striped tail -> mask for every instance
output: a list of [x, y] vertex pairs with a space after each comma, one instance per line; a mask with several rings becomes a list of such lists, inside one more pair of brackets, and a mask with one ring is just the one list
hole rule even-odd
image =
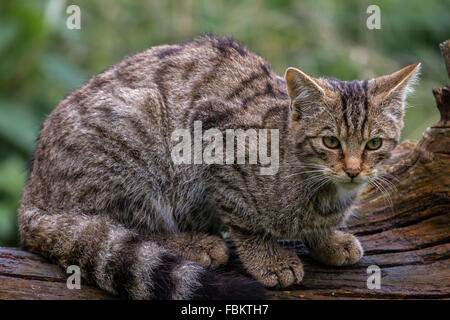
[[65, 268], [70, 265], [78, 265], [84, 279], [115, 295], [129, 299], [265, 299], [265, 291], [262, 285], [255, 280], [215, 272], [174, 254], [157, 243], [147, 240], [105, 216], [99, 215], [63, 214], [49, 214], [38, 209], [20, 208], [19, 213], [19, 225], [24, 248], [48, 257]]

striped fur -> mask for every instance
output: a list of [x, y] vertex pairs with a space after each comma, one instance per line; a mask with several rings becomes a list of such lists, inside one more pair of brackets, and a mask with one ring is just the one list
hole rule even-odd
[[[253, 280], [212, 271], [228, 260], [228, 249], [220, 235], [220, 231], [229, 230], [241, 261], [248, 273], [268, 287], [285, 287], [301, 281], [303, 272], [299, 258], [278, 246], [276, 240], [281, 237], [302, 237], [311, 248], [329, 248], [323, 238], [340, 243], [333, 230], [344, 221], [356, 193], [344, 192], [334, 183], [309, 198], [306, 176], [284, 179], [296, 173], [301, 162], [314, 162], [333, 167], [346, 158], [346, 151], [331, 155], [312, 138], [331, 132], [353, 142], [383, 129], [391, 138], [390, 150], [397, 142], [402, 123], [404, 95], [388, 92], [395, 86], [405, 89], [390, 77], [358, 82], [318, 79], [319, 87], [311, 88], [309, 83], [286, 82], [272, 71], [268, 63], [232, 39], [208, 36], [186, 43], [155, 47], [126, 59], [92, 79], [61, 102], [45, 121], [33, 157], [31, 171], [22, 196], [19, 212], [19, 223], [23, 247], [43, 255], [65, 267], [72, 264], [79, 265], [85, 279], [114, 294], [131, 299], [255, 299], [264, 297], [262, 286]], [[231, 129], [279, 129], [281, 170], [274, 176], [259, 176], [257, 165], [175, 165], [169, 156], [172, 148], [171, 133], [178, 128], [192, 129], [194, 121], [202, 121], [204, 128]], [[382, 154], [365, 156], [371, 171], [388, 150]], [[357, 255], [358, 247], [347, 248]], [[325, 261], [324, 254], [315, 254]]]

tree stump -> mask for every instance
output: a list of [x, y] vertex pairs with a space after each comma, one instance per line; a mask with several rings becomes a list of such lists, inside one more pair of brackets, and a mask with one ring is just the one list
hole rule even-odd
[[[383, 196], [370, 186], [364, 193], [356, 207], [358, 213], [347, 223], [347, 229], [358, 236], [365, 251], [363, 259], [357, 265], [344, 267], [331, 267], [322, 265], [312, 260], [303, 246], [297, 241], [281, 241], [284, 246], [297, 252], [304, 263], [305, 277], [301, 284], [284, 291], [270, 291], [269, 296], [274, 299], [386, 299], [425, 298], [423, 299], [450, 298], [450, 95], [450, 86], [432, 90], [442, 117], [439, 122], [426, 130], [421, 141], [417, 143], [406, 141], [397, 147], [384, 169], [396, 179], [396, 185], [389, 198]], [[0, 299], [113, 299], [113, 297], [99, 289], [86, 285], [82, 281], [81, 289], [68, 289], [66, 284], [67, 276], [60, 268], [47, 262], [39, 256], [15, 248], [0, 248]], [[368, 266], [377, 266], [381, 273], [380, 288], [368, 289]], [[440, 44], [450, 78], [450, 40]]]

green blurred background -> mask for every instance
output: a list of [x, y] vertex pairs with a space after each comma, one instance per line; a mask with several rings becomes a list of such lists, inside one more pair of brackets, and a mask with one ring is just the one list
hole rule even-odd
[[[423, 63], [421, 80], [414, 95], [410, 99], [403, 139], [420, 139], [422, 132], [439, 118], [431, 92], [431, 87], [439, 87], [449, 82], [437, 45], [450, 37], [450, 1], [361, 1], [275, 0], [241, 1], [237, 0], [135, 1], [112, 1], [16, 0], [0, 2], [0, 246], [15, 246], [19, 244], [17, 231], [16, 212], [20, 196], [27, 174], [28, 160], [33, 150], [36, 137], [43, 120], [64, 97], [94, 75], [126, 57], [154, 45], [184, 41], [208, 32], [232, 36], [269, 61], [274, 69], [282, 75], [287, 66], [295, 66], [314, 76], [331, 76], [346, 80], [365, 79], [391, 72], [419, 60]], [[66, 26], [66, 7], [75, 3], [81, 8], [81, 30], [69, 30]], [[369, 30], [366, 26], [367, 8], [372, 3], [381, 8], [381, 30]]]

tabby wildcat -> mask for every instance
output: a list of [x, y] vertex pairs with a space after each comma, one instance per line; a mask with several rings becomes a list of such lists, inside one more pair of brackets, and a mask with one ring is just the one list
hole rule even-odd
[[[288, 68], [284, 80], [273, 72], [267, 63], [232, 39], [208, 36], [187, 43], [155, 47], [129, 58], [105, 71], [71, 94], [48, 116], [40, 133], [29, 177], [20, 203], [19, 220], [23, 248], [42, 254], [63, 266], [79, 265], [83, 278], [110, 292], [125, 298], [144, 299], [263, 298], [265, 287], [287, 287], [303, 279], [302, 264], [297, 255], [280, 247], [276, 240], [282, 238], [301, 238], [314, 257], [326, 264], [338, 266], [356, 263], [364, 254], [359, 242], [353, 235], [337, 230], [350, 214], [352, 203], [366, 183], [376, 183], [378, 163], [389, 155], [398, 142], [403, 122], [405, 98], [419, 68], [419, 64], [411, 65], [392, 74], [370, 80], [346, 82], [333, 79], [316, 79], [294, 68]], [[171, 151], [175, 143], [170, 134], [180, 128], [192, 129], [194, 121], [201, 121], [204, 129], [279, 129], [279, 171], [273, 175], [260, 175], [258, 165], [175, 165], [171, 158]], [[222, 230], [228, 230], [242, 265], [256, 281], [212, 271], [228, 261], [228, 247], [220, 235]]]

